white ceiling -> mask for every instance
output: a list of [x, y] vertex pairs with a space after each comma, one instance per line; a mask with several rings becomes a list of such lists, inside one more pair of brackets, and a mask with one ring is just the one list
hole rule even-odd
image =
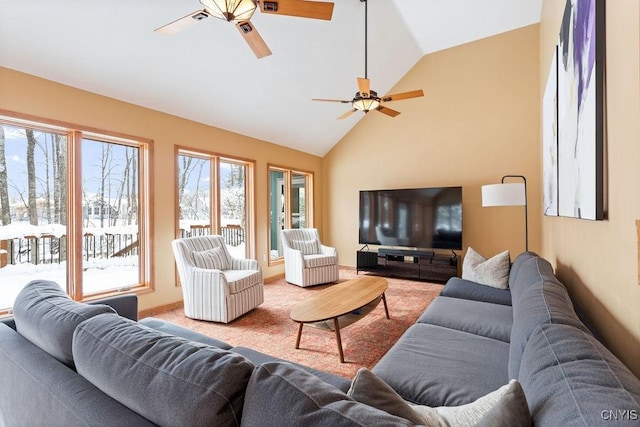
[[[252, 22], [272, 51], [272, 56], [257, 60], [234, 25], [211, 17], [171, 37], [155, 33], [154, 29], [202, 8], [198, 0], [57, 0], [0, 0], [0, 66], [9, 68], [124, 101], [317, 155], [324, 156], [364, 115], [356, 112], [343, 121], [335, 119], [350, 108], [348, 104], [312, 102], [310, 98], [352, 99], [357, 89], [356, 77], [364, 77], [364, 4], [359, 0], [336, 0], [332, 20], [326, 21], [255, 13]], [[368, 75], [372, 82], [372, 89], [383, 95], [425, 54], [539, 22], [542, 0], [369, 0]], [[401, 105], [388, 104], [402, 112]]]

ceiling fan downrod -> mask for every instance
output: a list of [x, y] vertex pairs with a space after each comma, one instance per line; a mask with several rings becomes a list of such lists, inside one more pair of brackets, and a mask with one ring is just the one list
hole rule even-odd
[[364, 32], [365, 50], [365, 71], [364, 78], [367, 79], [368, 77], [368, 72], [367, 74], [368, 68], [368, 5], [367, 0], [360, 0], [360, 1], [365, 3], [365, 23], [364, 27], [365, 33]]

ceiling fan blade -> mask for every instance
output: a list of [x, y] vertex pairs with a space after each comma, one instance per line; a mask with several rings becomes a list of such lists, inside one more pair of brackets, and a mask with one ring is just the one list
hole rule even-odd
[[369, 98], [370, 94], [370, 80], [366, 78], [357, 78], [358, 86], [360, 94], [363, 98]]
[[298, 0], [266, 0], [262, 1], [259, 1], [261, 12], [275, 14], [326, 20], [331, 20], [334, 4], [329, 2], [310, 1]]
[[353, 102], [350, 100], [344, 100], [326, 99], [312, 99], [312, 101], [316, 101], [331, 102], [349, 103]]
[[205, 10], [199, 10], [192, 13], [170, 23], [166, 25], [160, 27], [154, 30], [156, 32], [167, 35], [172, 35], [181, 31], [196, 24], [200, 21], [210, 16]]
[[376, 109], [376, 110], [382, 113], [391, 117], [395, 117], [402, 113], [397, 111], [386, 107], [380, 106]]
[[420, 90], [416, 90], [402, 93], [385, 95], [382, 99], [383, 102], [397, 101], [400, 100], [418, 97], [424, 96], [422, 89], [418, 89]]
[[236, 23], [236, 26], [258, 59], [271, 55], [272, 53], [258, 32], [250, 21], [241, 21]]
[[354, 109], [353, 109], [346, 112], [339, 117], [338, 116], [338, 120], [347, 118], [349, 116], [354, 112], [358, 110]]

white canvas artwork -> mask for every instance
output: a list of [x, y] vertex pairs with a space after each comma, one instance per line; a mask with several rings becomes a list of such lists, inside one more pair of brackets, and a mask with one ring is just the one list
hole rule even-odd
[[557, 78], [558, 76], [557, 45], [554, 51], [543, 99], [543, 214], [549, 216], [558, 216], [558, 135], [557, 128], [558, 124], [557, 117]]
[[597, 107], [602, 91], [598, 86], [597, 78], [603, 64], [596, 61], [596, 2], [589, 0], [568, 0], [561, 28], [558, 52], [558, 176], [558, 215], [586, 219], [603, 219], [602, 170], [602, 135], [599, 142], [598, 133], [601, 129], [602, 117]]

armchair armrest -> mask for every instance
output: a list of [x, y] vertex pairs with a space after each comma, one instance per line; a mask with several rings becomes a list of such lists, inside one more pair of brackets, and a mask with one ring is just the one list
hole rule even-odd
[[228, 295], [229, 291], [226, 278], [221, 270], [211, 269], [204, 269], [196, 267], [191, 269], [189, 283], [185, 286], [200, 289], [202, 296], [209, 297], [213, 295]]
[[290, 258], [295, 262], [297, 261], [302, 262], [304, 258], [302, 253], [301, 251], [287, 246], [283, 246], [283, 254], [285, 258], [285, 259]]
[[329, 247], [321, 244], [320, 247], [321, 254], [326, 255], [338, 256], [337, 255], [337, 250], [333, 247]]
[[257, 260], [253, 259], [243, 259], [232, 257], [232, 270], [261, 270], [260, 265]]

